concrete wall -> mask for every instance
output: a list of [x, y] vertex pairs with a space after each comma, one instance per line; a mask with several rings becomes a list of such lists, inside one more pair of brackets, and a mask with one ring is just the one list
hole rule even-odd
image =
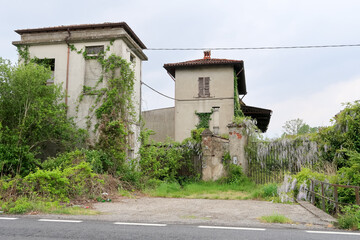
[[[145, 55], [140, 51], [135, 52], [131, 49], [140, 48], [122, 28], [117, 28], [113, 29], [91, 29], [71, 32], [71, 37], [68, 39], [69, 43], [74, 45], [78, 50], [83, 49], [87, 46], [104, 46], [104, 50], [109, 45], [111, 50], [106, 54], [115, 54], [125, 59], [130, 62], [130, 56], [133, 55], [132, 67], [135, 73], [135, 80], [133, 100], [138, 119], [141, 113], [141, 83], [140, 85], [142, 61], [147, 59]], [[67, 31], [60, 32], [30, 33], [21, 35], [21, 41], [12, 43], [15, 45], [29, 45], [30, 57], [45, 58], [51, 58], [55, 59], [54, 83], [62, 85], [64, 90], [66, 86], [67, 64], [67, 59], [68, 47], [64, 39], [69, 36]], [[86, 61], [82, 55], [70, 50], [69, 59], [68, 96], [68, 117], [74, 117], [77, 125], [81, 128], [86, 128], [86, 116], [91, 116], [91, 111], [89, 110], [94, 103], [95, 96], [85, 95], [82, 101], [79, 104], [79, 97], [83, 91], [85, 76], [85, 71]], [[130, 144], [132, 148], [131, 154], [137, 153], [139, 146], [138, 138], [140, 131], [139, 124], [132, 126], [134, 135]], [[96, 139], [95, 134], [89, 130], [92, 140]], [[100, 83], [99, 88], [106, 86], [106, 80], [102, 83]], [[91, 122], [93, 126], [96, 120], [94, 116]], [[110, 47], [110, 40], [114, 40], [113, 45]], [[98, 72], [98, 69], [93, 70]]]
[[202, 149], [202, 180], [207, 181], [214, 181], [227, 176], [228, 170], [223, 159], [224, 155], [228, 152], [230, 155], [231, 160], [226, 164], [233, 164], [241, 166], [244, 174], [248, 174], [248, 161], [245, 150], [248, 142], [248, 137], [243, 126], [228, 124], [229, 140], [223, 139], [219, 137], [214, 135], [208, 128], [202, 134], [202, 141], [201, 145]]
[[145, 124], [145, 128], [153, 130], [155, 133], [155, 135], [150, 136], [150, 139], [155, 141], [158, 142], [163, 142], [169, 138], [173, 140], [174, 140], [175, 136], [175, 109], [176, 108], [173, 107], [169, 108], [159, 109], [147, 111], [142, 112], [142, 116], [144, 120]]
[[[216, 106], [219, 107], [219, 135], [228, 133], [227, 126], [232, 120], [234, 115], [234, 71], [232, 66], [204, 66], [200, 67], [182, 68], [176, 70], [176, 75], [175, 98], [178, 99], [175, 104], [175, 141], [181, 141], [190, 136], [191, 130], [195, 128], [199, 121], [199, 119], [195, 112], [210, 112], [212, 108]], [[202, 97], [198, 97], [198, 77], [210, 77], [210, 97], [204, 98]], [[210, 123], [210, 129], [213, 130], [214, 124], [214, 119]]]

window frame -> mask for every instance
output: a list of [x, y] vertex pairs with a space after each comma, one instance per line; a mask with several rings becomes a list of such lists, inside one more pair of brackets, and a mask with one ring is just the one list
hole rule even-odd
[[199, 77], [198, 80], [198, 97], [204, 98], [209, 97], [210, 97], [210, 77]]

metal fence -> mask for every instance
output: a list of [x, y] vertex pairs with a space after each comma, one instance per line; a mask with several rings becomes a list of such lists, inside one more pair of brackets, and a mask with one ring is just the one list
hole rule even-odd
[[[311, 182], [310, 189], [304, 189], [310, 193], [310, 200], [313, 205], [315, 205], [316, 201], [316, 196], [320, 198], [321, 202], [321, 207], [323, 211], [329, 211], [326, 206], [330, 203], [333, 207], [334, 213], [335, 215], [341, 212], [339, 206], [342, 205], [353, 205], [355, 204], [360, 206], [360, 202], [359, 191], [360, 187], [358, 186], [331, 184], [326, 182], [322, 182], [311, 178]], [[355, 202], [353, 203], [348, 203], [340, 202], [338, 192], [339, 188], [343, 188], [353, 190], [351, 194], [346, 194], [349, 195], [354, 195], [354, 198]], [[330, 191], [332, 196], [328, 196], [326, 189], [327, 188], [328, 188], [330, 187], [332, 191]]]
[[306, 139], [282, 139], [270, 142], [255, 142], [249, 143], [246, 150], [248, 162], [248, 177], [259, 184], [274, 182], [282, 182], [285, 174], [293, 174], [299, 172], [304, 167], [312, 168], [314, 163], [318, 161], [318, 151], [317, 144]]

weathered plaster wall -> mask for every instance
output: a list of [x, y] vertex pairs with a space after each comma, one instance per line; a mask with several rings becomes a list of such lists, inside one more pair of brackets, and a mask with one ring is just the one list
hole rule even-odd
[[207, 181], [214, 181], [220, 179], [218, 178], [226, 177], [228, 173], [223, 160], [224, 155], [229, 152], [231, 160], [228, 164], [234, 164], [238, 165], [242, 167], [244, 173], [247, 174], [248, 170], [248, 161], [246, 157], [245, 150], [247, 143], [248, 136], [244, 132], [243, 127], [235, 125], [229, 124], [229, 140], [224, 139], [213, 135], [211, 131], [207, 128], [202, 134], [202, 180]]
[[144, 120], [145, 124], [145, 128], [153, 130], [155, 134], [150, 136], [150, 140], [151, 139], [158, 142], [163, 142], [169, 138], [173, 140], [174, 140], [175, 126], [175, 109], [176, 108], [172, 107], [170, 108], [166, 108], [147, 111], [142, 112], [142, 116]]
[[[234, 71], [232, 66], [208, 66], [204, 67], [181, 68], [176, 70], [176, 75], [175, 98], [178, 99], [175, 104], [175, 141], [181, 141], [190, 136], [191, 130], [195, 128], [199, 121], [199, 119], [195, 112], [210, 112], [213, 107], [219, 107], [219, 135], [228, 133], [227, 126], [232, 120], [234, 113], [234, 102], [233, 98], [234, 94]], [[210, 97], [206, 98], [198, 98], [198, 77], [210, 77]], [[214, 122], [213, 119], [210, 123], [210, 129], [213, 130]]]
[[[135, 74], [135, 79], [133, 100], [138, 121], [141, 113], [141, 76], [142, 60], [147, 60], [146, 56], [141, 52], [136, 52], [131, 49], [139, 48], [127, 33], [122, 28], [116, 29], [103, 29], [76, 31], [72, 31], [69, 39], [69, 43], [74, 45], [78, 50], [83, 49], [87, 46], [96, 46], [103, 45], [105, 49], [109, 45], [111, 40], [114, 40], [113, 45], [107, 55], [115, 54], [125, 59], [130, 62], [130, 56], [133, 55], [132, 67]], [[23, 34], [21, 36], [21, 40], [13, 43], [15, 45], [29, 45], [30, 57], [45, 58], [51, 58], [55, 59], [54, 83], [62, 85], [64, 90], [66, 86], [67, 58], [68, 47], [64, 39], [69, 36], [66, 30], [62, 32], [54, 32]], [[85, 75], [85, 67], [86, 61], [82, 55], [70, 50], [69, 61], [68, 96], [68, 117], [74, 117], [77, 125], [82, 128], [86, 128], [86, 116], [91, 115], [90, 109], [94, 102], [95, 96], [85, 95], [79, 105], [79, 97], [83, 90]], [[139, 144], [138, 138], [140, 133], [140, 126], [135, 124], [132, 128], [134, 135], [131, 145], [132, 149], [131, 154], [138, 152]], [[91, 130], [89, 133], [92, 139], [96, 139], [95, 135]], [[100, 84], [98, 88], [105, 87], [106, 81]], [[92, 121], [93, 126], [95, 123], [95, 116]], [[79, 106], [77, 112], [76, 107]]]
[[203, 154], [202, 163], [202, 180], [207, 181], [214, 181], [218, 179], [227, 175], [227, 171], [224, 165], [223, 158], [224, 154], [229, 151], [229, 141], [213, 135], [209, 130], [205, 130], [202, 135], [202, 150]]
[[241, 166], [245, 174], [246, 173], [248, 172], [248, 162], [246, 156], [245, 148], [247, 144], [248, 140], [248, 136], [246, 135], [245, 130], [242, 126], [232, 125], [234, 124], [230, 124], [228, 125], [229, 129], [229, 150], [232, 163]]

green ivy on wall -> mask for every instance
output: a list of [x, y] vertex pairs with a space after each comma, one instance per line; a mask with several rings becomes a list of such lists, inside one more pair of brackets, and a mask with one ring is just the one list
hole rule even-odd
[[209, 127], [209, 121], [211, 120], [211, 116], [213, 112], [213, 110], [210, 111], [212, 112], [205, 112], [201, 113], [195, 112], [195, 113], [199, 118], [200, 121], [199, 122], [196, 126], [197, 129], [204, 128], [204, 129], [208, 129]]
[[[90, 108], [90, 113], [87, 117], [87, 125], [89, 131], [92, 126], [91, 121], [95, 116], [96, 122], [93, 131], [98, 132], [98, 136], [96, 147], [101, 149], [108, 153], [112, 159], [112, 170], [115, 172], [123, 165], [127, 156], [127, 150], [130, 149], [130, 135], [133, 133], [130, 127], [138, 121], [133, 100], [135, 76], [130, 63], [121, 57], [114, 54], [108, 54], [114, 41], [112, 40], [105, 50], [98, 53], [97, 56], [89, 56], [84, 48], [79, 50], [73, 45], [70, 45], [70, 49], [78, 54], [82, 54], [85, 60], [92, 59], [96, 59], [102, 67], [102, 73], [94, 87], [87, 86], [83, 86], [83, 90], [78, 99], [80, 104], [85, 95], [94, 99], [94, 103]], [[106, 87], [99, 89], [98, 87], [101, 82], [106, 82]], [[78, 104], [77, 109], [80, 108]]]
[[240, 101], [239, 100], [239, 96], [237, 80], [236, 72], [234, 70], [234, 117], [244, 117], [244, 115], [241, 109]]

